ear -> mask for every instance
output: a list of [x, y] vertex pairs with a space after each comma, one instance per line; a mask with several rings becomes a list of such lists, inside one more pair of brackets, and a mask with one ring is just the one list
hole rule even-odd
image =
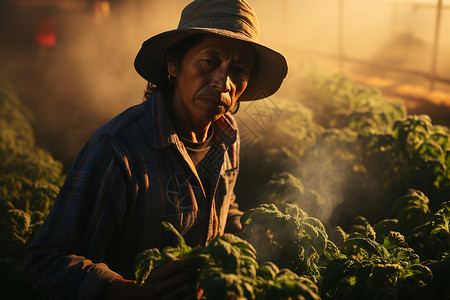
[[170, 55], [166, 54], [166, 58], [168, 74], [174, 77], [177, 77], [177, 71], [176, 73], [177, 68], [177, 64], [176, 62]]

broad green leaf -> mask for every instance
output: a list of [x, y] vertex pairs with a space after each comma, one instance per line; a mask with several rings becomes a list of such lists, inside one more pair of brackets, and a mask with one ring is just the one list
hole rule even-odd
[[141, 286], [145, 281], [148, 277], [156, 265], [157, 261], [161, 259], [161, 254], [158, 249], [154, 248], [155, 249], [148, 249], [138, 254], [135, 259], [135, 277], [138, 285]]
[[386, 236], [383, 243], [383, 247], [387, 249], [388, 250], [390, 250], [397, 247], [403, 247], [405, 244], [405, 239], [403, 235], [398, 232], [392, 231]]
[[385, 258], [390, 256], [388, 252], [383, 246], [372, 240], [368, 238], [348, 238], [345, 244], [357, 246], [359, 248], [363, 249], [368, 253], [371, 255], [375, 255], [381, 258]]
[[172, 224], [166, 221], [162, 221], [163, 228], [166, 230], [175, 234], [178, 240], [179, 244], [180, 247], [183, 252], [187, 252], [190, 248], [187, 245], [184, 239], [181, 235]]

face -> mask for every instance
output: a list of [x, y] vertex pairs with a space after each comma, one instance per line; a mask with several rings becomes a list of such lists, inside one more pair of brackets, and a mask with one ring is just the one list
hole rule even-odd
[[207, 124], [219, 118], [232, 109], [239, 97], [244, 91], [249, 81], [254, 59], [253, 49], [244, 43], [213, 36], [205, 36], [199, 44], [188, 50], [182, 61], [178, 62], [168, 59], [168, 73], [177, 78], [174, 89], [174, 110], [190, 120], [186, 120], [194, 124]]

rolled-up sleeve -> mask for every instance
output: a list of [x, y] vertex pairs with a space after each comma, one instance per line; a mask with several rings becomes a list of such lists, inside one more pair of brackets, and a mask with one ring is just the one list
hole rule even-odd
[[240, 160], [240, 135], [237, 129], [237, 124], [235, 120], [231, 115], [227, 115], [228, 119], [236, 130], [236, 137], [235, 141], [228, 150], [228, 158], [230, 162], [230, 167], [236, 171], [230, 174], [234, 174], [233, 178], [230, 181], [228, 193], [230, 194], [230, 199], [226, 224], [225, 231], [231, 233], [236, 233], [241, 232], [242, 228], [240, 222], [240, 218], [243, 213], [239, 208], [234, 191], [235, 184], [238, 176]]
[[241, 231], [242, 227], [240, 223], [240, 219], [243, 213], [239, 208], [239, 207], [235, 200], [236, 200], [236, 196], [235, 196], [234, 192], [232, 192], [230, 201], [230, 205], [227, 218], [227, 223], [225, 228], [225, 232], [233, 233], [237, 233]]
[[29, 281], [42, 293], [56, 299], [96, 299], [104, 287], [115, 278], [122, 277], [102, 263], [106, 250], [116, 230], [122, 226], [123, 218], [127, 205], [127, 186], [126, 165], [108, 141], [104, 139], [98, 138], [85, 146], [72, 167], [50, 213], [38, 234], [27, 250], [24, 265], [24, 272]]

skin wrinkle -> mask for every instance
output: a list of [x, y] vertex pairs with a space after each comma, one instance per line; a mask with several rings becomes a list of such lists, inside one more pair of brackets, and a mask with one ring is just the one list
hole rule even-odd
[[205, 36], [201, 43], [188, 51], [180, 63], [169, 57], [167, 65], [169, 74], [177, 78], [172, 101], [177, 129], [183, 137], [194, 142], [200, 142], [205, 140], [211, 122], [216, 121], [232, 108], [247, 86], [250, 78], [254, 58], [253, 49], [249, 46], [226, 38], [211, 36]]

